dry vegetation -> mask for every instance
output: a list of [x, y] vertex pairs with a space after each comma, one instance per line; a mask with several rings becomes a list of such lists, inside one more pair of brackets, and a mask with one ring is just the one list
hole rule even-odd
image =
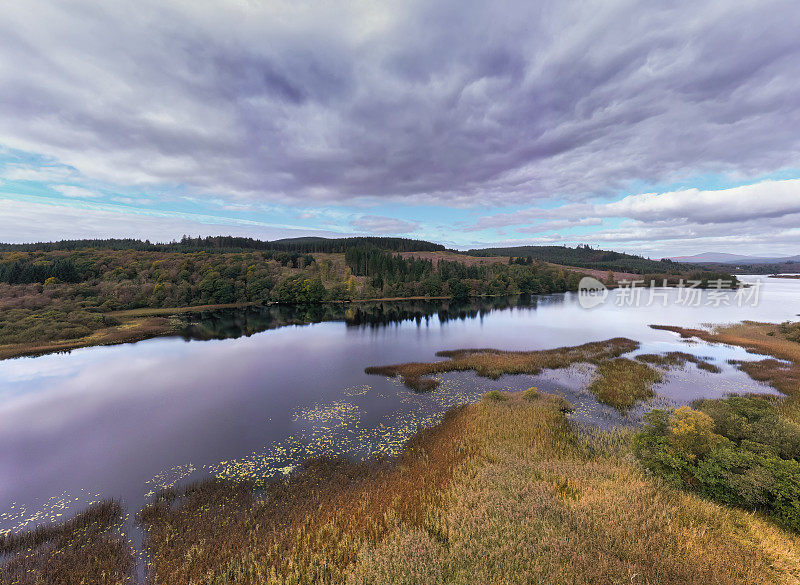
[[424, 391], [436, 388], [439, 382], [428, 376], [455, 371], [474, 371], [480, 376], [496, 379], [505, 374], [537, 374], [546, 369], [566, 368], [573, 364], [581, 362], [595, 363], [614, 358], [638, 348], [639, 343], [625, 338], [615, 338], [600, 342], [592, 342], [578, 346], [564, 347], [548, 350], [526, 351], [508, 351], [492, 349], [469, 349], [437, 352], [437, 356], [451, 358], [447, 360], [427, 363], [417, 362], [393, 365], [369, 367], [365, 369], [366, 373], [393, 377], [400, 376], [407, 387], [419, 391]]
[[514, 583], [563, 584], [737, 584], [796, 583], [800, 575], [799, 540], [771, 524], [745, 512], [728, 509], [671, 488], [645, 474], [627, 457], [626, 438], [601, 433], [577, 439], [554, 403], [545, 396], [527, 400], [512, 394], [507, 401], [486, 400], [468, 407], [467, 415], [476, 418], [486, 458], [472, 459], [451, 488], [436, 531], [402, 525], [376, 547], [363, 550], [347, 583], [376, 585], [408, 583], [431, 584]]

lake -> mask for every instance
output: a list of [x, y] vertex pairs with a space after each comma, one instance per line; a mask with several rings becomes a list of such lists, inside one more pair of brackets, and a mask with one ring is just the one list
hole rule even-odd
[[651, 323], [686, 326], [754, 320], [778, 322], [795, 319], [800, 310], [800, 280], [763, 278], [758, 304], [735, 305], [732, 291], [723, 291], [722, 300], [705, 291], [698, 307], [677, 304], [677, 289], [663, 289], [666, 297], [648, 305], [647, 290], [642, 295], [643, 306], [625, 306], [625, 291], [612, 290], [605, 303], [591, 309], [580, 308], [577, 293], [468, 302], [363, 303], [306, 308], [276, 307], [192, 315], [181, 337], [163, 337], [131, 344], [78, 349], [72, 352], [0, 361], [0, 528], [17, 530], [63, 517], [97, 499], [118, 498], [134, 514], [157, 489], [204, 476], [248, 477], [285, 474], [309, 454], [334, 453], [358, 457], [379, 453], [394, 454], [417, 428], [435, 423], [448, 407], [476, 399], [489, 389], [521, 390], [531, 386], [562, 394], [576, 406], [575, 421], [603, 426], [636, 423], [643, 409], [635, 409], [627, 419], [597, 402], [584, 390], [593, 368], [581, 365], [536, 376], [505, 376], [494, 382], [465, 373], [443, 374], [438, 390], [417, 395], [396, 380], [364, 374], [365, 366], [437, 359], [436, 351], [472, 347], [520, 350], [552, 348], [623, 336], [643, 343], [637, 353], [679, 350], [706, 357], [723, 370], [719, 375], [701, 371], [691, 364], [669, 371], [665, 382], [656, 387], [659, 396], [650, 405], [684, 404], [699, 396], [718, 397], [734, 391], [773, 391], [727, 364], [728, 359], [759, 359], [742, 349], [681, 340], [673, 333], [649, 329]]

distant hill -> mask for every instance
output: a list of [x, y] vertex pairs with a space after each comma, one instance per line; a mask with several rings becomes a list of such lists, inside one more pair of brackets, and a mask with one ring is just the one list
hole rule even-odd
[[761, 257], [713, 252], [707, 252], [689, 256], [672, 257], [671, 260], [678, 262], [687, 263], [744, 264], [777, 264], [789, 262], [800, 262], [800, 255], [785, 257]]
[[[534, 259], [557, 264], [601, 270], [609, 270], [639, 274], [658, 274], [685, 271], [688, 267], [684, 264], [680, 264], [670, 259], [654, 260], [635, 255], [591, 248], [587, 244], [573, 248], [562, 246], [529, 246], [494, 248], [472, 249], [465, 253], [477, 256], [493, 256], [530, 257]], [[703, 269], [697, 265], [696, 269]]]

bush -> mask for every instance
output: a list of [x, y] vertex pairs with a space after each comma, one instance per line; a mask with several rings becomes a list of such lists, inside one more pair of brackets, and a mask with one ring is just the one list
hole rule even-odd
[[493, 401], [504, 401], [508, 400], [508, 396], [504, 393], [497, 390], [492, 390], [484, 394], [484, 398]]
[[788, 528], [800, 532], [800, 449], [800, 427], [780, 417], [771, 399], [751, 396], [697, 401], [694, 408], [682, 407], [674, 411], [654, 410], [645, 415], [645, 427], [634, 439], [634, 453], [647, 469], [673, 484], [689, 488], [717, 501], [747, 509], [763, 511]]
[[531, 387], [524, 391], [522, 396], [526, 400], [535, 400], [540, 397], [540, 393], [536, 387]]

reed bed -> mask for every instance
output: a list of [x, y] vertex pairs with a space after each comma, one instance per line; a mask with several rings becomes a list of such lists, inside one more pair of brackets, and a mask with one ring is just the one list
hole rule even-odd
[[800, 423], [800, 344], [796, 339], [797, 323], [788, 323], [776, 324], [745, 321], [741, 323], [713, 328], [709, 330], [680, 328], [673, 326], [651, 325], [651, 328], [671, 331], [679, 334], [682, 338], [697, 337], [708, 342], [740, 346], [752, 352], [766, 355], [765, 359], [751, 362], [737, 361], [732, 363], [754, 379], [767, 383], [786, 395], [786, 399], [781, 403], [780, 409], [784, 416]]
[[435, 536], [413, 527], [401, 527], [373, 548], [364, 549], [347, 581], [348, 585], [513, 583], [564, 584], [755, 585], [796, 582], [800, 575], [800, 540], [754, 515], [720, 506], [674, 489], [644, 473], [630, 458], [629, 434], [623, 431], [576, 433], [546, 394], [536, 401], [512, 394], [507, 401], [482, 401], [469, 407], [478, 418], [487, 456], [451, 487], [447, 510], [442, 515], [443, 534]]
[[565, 368], [579, 362], [598, 363], [619, 356], [639, 348], [638, 342], [624, 338], [614, 338], [609, 340], [547, 350], [527, 351], [508, 351], [493, 349], [468, 349], [438, 352], [436, 356], [450, 358], [446, 360], [433, 362], [418, 362], [365, 368], [365, 373], [395, 377], [399, 376], [406, 386], [416, 391], [428, 391], [436, 388], [440, 382], [429, 376], [456, 371], [475, 371], [478, 376], [496, 379], [505, 374], [537, 374], [546, 369], [556, 369]]
[[302, 470], [284, 481], [274, 481], [260, 487], [247, 482], [209, 481], [194, 485], [180, 493], [166, 492], [138, 516], [146, 531], [146, 546], [150, 559], [150, 580], [152, 584], [221, 583], [253, 584], [276, 583], [341, 583], [362, 549], [376, 544], [387, 534], [402, 525], [421, 530], [435, 539], [441, 532], [438, 515], [444, 508], [441, 501], [447, 488], [462, 466], [481, 455], [474, 410], [462, 407], [450, 411], [437, 426], [415, 435], [397, 459], [376, 459], [358, 464], [328, 457], [307, 461]]
[[589, 390], [595, 394], [598, 401], [612, 406], [623, 413], [629, 411], [637, 402], [651, 398], [656, 395], [652, 388], [653, 384], [661, 381], [662, 377], [660, 373], [647, 365], [627, 358], [617, 358], [599, 363], [597, 369], [597, 377], [589, 386]]
[[133, 565], [133, 552], [121, 531], [123, 515], [122, 507], [118, 501], [105, 501], [94, 505], [68, 521], [48, 526], [44, 526], [19, 534], [7, 534], [0, 537], [0, 583], [11, 585], [116, 585], [130, 582]]
[[653, 365], [667, 368], [672, 367], [682, 367], [687, 363], [693, 363], [700, 369], [713, 373], [720, 373], [721, 369], [708, 361], [692, 354], [678, 351], [673, 351], [662, 354], [641, 354], [635, 357], [638, 360]]

